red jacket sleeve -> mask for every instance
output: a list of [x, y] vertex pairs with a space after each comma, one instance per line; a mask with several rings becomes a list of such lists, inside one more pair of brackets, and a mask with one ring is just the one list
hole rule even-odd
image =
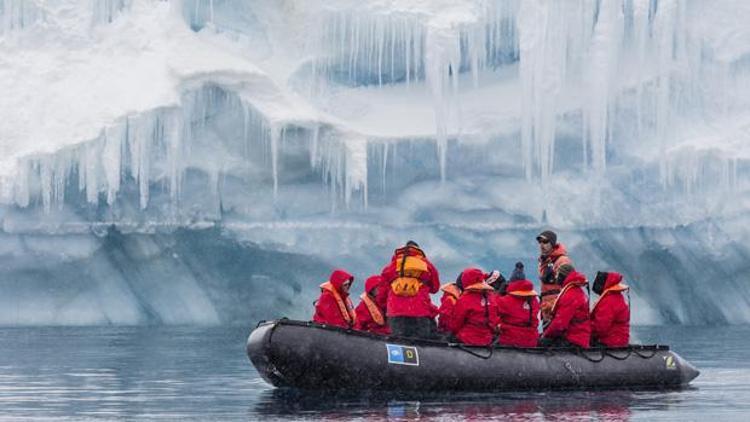
[[466, 300], [462, 300], [459, 298], [454, 307], [451, 317], [449, 318], [448, 325], [450, 329], [451, 333], [456, 334], [463, 326], [468, 312], [468, 308], [466, 304]]
[[596, 338], [609, 331], [615, 318], [616, 309], [611, 302], [612, 296], [611, 294], [606, 297], [602, 298], [596, 309], [595, 318], [591, 318], [592, 330], [592, 335]]
[[434, 265], [430, 261], [426, 261], [431, 275], [430, 280], [430, 294], [434, 294], [438, 292], [440, 288], [440, 279], [438, 271]]
[[371, 315], [364, 302], [360, 302], [355, 309], [356, 318], [355, 327], [356, 330], [365, 331], [369, 330], [369, 328], [371, 321]]
[[569, 292], [561, 299], [561, 303], [559, 303], [555, 314], [550, 324], [544, 332], [542, 337], [549, 338], [554, 338], [561, 337], [569, 327], [571, 321], [575, 313], [577, 307], [575, 298], [572, 296], [573, 292]]

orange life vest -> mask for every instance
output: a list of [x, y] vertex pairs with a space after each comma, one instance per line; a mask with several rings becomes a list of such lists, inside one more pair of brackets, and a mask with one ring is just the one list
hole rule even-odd
[[581, 287], [586, 286], [589, 282], [570, 282], [572, 283], [565, 285], [557, 296], [549, 314], [554, 315], [556, 312], [557, 306], [560, 300], [564, 295], [569, 290], [574, 287]]
[[629, 290], [629, 286], [619, 283], [604, 290], [593, 306], [591, 312], [592, 316], [601, 300], [606, 295], [611, 292], [621, 292]]
[[[408, 247], [395, 257], [396, 267], [398, 277], [391, 282], [391, 289], [396, 295], [409, 297], [416, 296], [422, 285], [421, 277], [429, 270], [428, 265], [423, 258], [424, 254], [419, 248], [413, 247]], [[418, 252], [418, 256], [409, 255], [409, 250], [414, 250]]]
[[446, 293], [449, 300], [454, 304], [456, 303], [461, 294], [461, 292], [458, 288], [455, 283], [448, 283], [442, 286], [441, 285], [441, 290]]
[[320, 288], [331, 293], [336, 301], [341, 314], [344, 319], [350, 326], [354, 324], [356, 318], [353, 305], [351, 301], [348, 297], [344, 300], [339, 293], [332, 283], [329, 281], [320, 285]]
[[375, 302], [371, 299], [367, 293], [363, 293], [360, 297], [363, 302], [366, 306], [369, 312], [372, 317], [374, 322], [380, 326], [385, 326], [385, 320], [383, 316], [382, 312]]

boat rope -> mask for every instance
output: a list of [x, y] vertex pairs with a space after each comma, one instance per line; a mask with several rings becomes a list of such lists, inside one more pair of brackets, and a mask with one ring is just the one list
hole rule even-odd
[[[581, 348], [576, 348], [576, 350], [577, 354], [589, 361], [595, 363], [597, 363], [603, 361], [607, 355], [604, 349], [598, 349], [601, 353], [600, 357], [596, 358], [595, 357], [591, 357], [587, 354], [588, 350]], [[595, 350], [597, 349], [592, 349]]]
[[627, 352], [628, 353], [624, 355], [626, 356], [620, 356], [616, 355], [613, 351], [605, 349], [604, 349], [607, 356], [609, 356], [613, 358], [614, 359], [624, 361], [622, 360], [627, 360], [632, 353], [633, 353], [633, 349], [628, 347]]
[[657, 353], [658, 350], [657, 349], [653, 349], [651, 354], [649, 355], [645, 354], [641, 354], [636, 348], [631, 348], [632, 352], [641, 358], [646, 359], [650, 359], [654, 357]]
[[499, 339], [499, 335], [494, 335], [491, 343], [487, 347], [488, 351], [488, 355], [483, 355], [476, 352], [468, 348], [461, 344], [456, 345], [459, 349], [481, 359], [486, 360], [491, 358], [493, 354], [496, 345]]

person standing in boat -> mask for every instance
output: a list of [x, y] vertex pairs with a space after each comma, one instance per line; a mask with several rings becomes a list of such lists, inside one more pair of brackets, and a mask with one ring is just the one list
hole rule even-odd
[[542, 319], [545, 324], [550, 322], [551, 316], [551, 309], [561, 289], [561, 283], [565, 276], [560, 274], [560, 270], [562, 266], [568, 266], [573, 267], [573, 262], [567, 255], [567, 250], [563, 244], [557, 242], [557, 236], [555, 232], [549, 230], [541, 232], [536, 238], [540, 249], [540, 254], [538, 268], [539, 277], [541, 284], [541, 313]]
[[433, 264], [427, 259], [426, 255], [416, 242], [410, 240], [402, 247], [395, 250], [390, 263], [383, 268], [381, 275], [390, 288], [388, 292], [387, 305], [387, 318], [393, 335], [409, 337], [433, 338], [437, 335], [434, 317], [437, 309], [430, 299], [430, 295], [435, 293], [440, 289], [439, 273]]
[[355, 310], [356, 318], [355, 329], [381, 335], [389, 335], [391, 332], [385, 316], [388, 292], [388, 286], [384, 283], [383, 278], [379, 275], [375, 275], [368, 278], [365, 282], [365, 292], [360, 296], [361, 300]]
[[589, 317], [589, 300], [583, 289], [588, 283], [584, 275], [573, 270], [566, 278], [562, 288], [551, 309], [551, 319], [544, 331], [539, 343], [544, 346], [576, 346], [589, 349], [591, 334], [591, 329]]
[[492, 298], [495, 290], [484, 281], [488, 275], [478, 268], [468, 268], [462, 272], [460, 277], [463, 291], [456, 303], [450, 322], [451, 334], [463, 344], [484, 346], [492, 343], [498, 322], [497, 310]]
[[533, 347], [537, 346], [539, 338], [538, 332], [540, 303], [537, 292], [533, 290], [533, 283], [526, 279], [523, 262], [516, 262], [514, 270], [505, 288], [504, 294], [497, 296], [495, 303], [498, 311], [500, 336], [498, 344], [520, 347]]
[[593, 285], [592, 289], [599, 297], [590, 313], [592, 332], [592, 344], [596, 346], [615, 347], [625, 347], [629, 345], [630, 311], [623, 294], [630, 288], [622, 282], [623, 276], [615, 272], [598, 272]]
[[336, 269], [331, 274], [328, 281], [320, 285], [321, 290], [321, 294], [315, 305], [315, 312], [312, 320], [317, 323], [346, 328], [351, 328], [355, 325], [356, 318], [353, 306], [349, 296], [349, 290], [355, 278], [347, 271], [340, 269]]

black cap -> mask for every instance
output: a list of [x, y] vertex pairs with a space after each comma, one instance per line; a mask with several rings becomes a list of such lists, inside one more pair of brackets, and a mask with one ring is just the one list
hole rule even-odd
[[546, 230], [539, 234], [536, 238], [537, 242], [538, 241], [542, 239], [546, 239], [550, 241], [550, 242], [553, 246], [557, 244], [557, 236], [555, 232], [548, 230]]
[[406, 247], [410, 246], [414, 247], [419, 248], [419, 246], [416, 242], [412, 240], [408, 240], [405, 245]]

